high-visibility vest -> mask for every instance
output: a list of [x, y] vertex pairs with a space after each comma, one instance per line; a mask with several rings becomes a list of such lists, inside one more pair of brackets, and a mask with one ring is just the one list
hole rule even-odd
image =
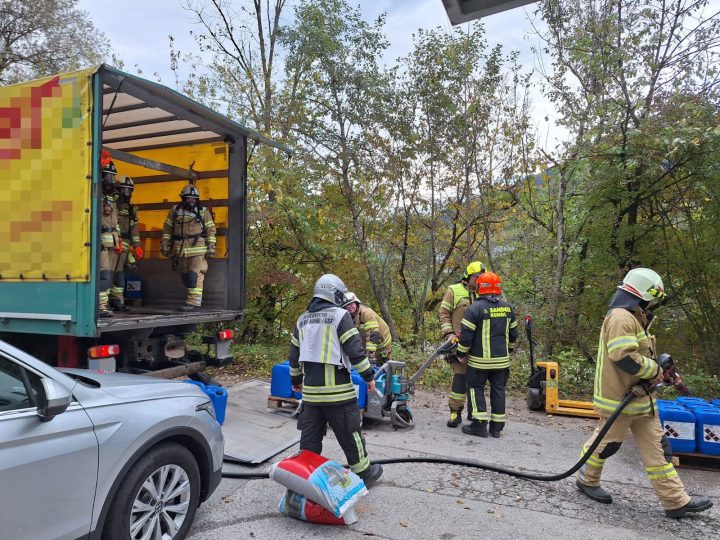
[[306, 312], [297, 320], [298, 339], [300, 352], [299, 359], [300, 363], [307, 362], [343, 366], [350, 370], [350, 361], [343, 351], [342, 342], [337, 330], [342, 319], [348, 313], [343, 308], [332, 306], [313, 312]]

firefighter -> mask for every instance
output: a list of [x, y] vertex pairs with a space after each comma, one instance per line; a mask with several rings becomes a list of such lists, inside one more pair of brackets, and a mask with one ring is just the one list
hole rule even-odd
[[614, 412], [630, 390], [637, 396], [623, 411], [587, 462], [578, 472], [576, 484], [581, 492], [596, 502], [612, 503], [612, 496], [599, 486], [604, 462], [618, 451], [628, 431], [632, 433], [642, 457], [648, 477], [668, 517], [680, 518], [691, 512], [701, 512], [711, 507], [712, 503], [708, 497], [689, 497], [672, 463], [672, 452], [659, 422], [655, 400], [648, 390], [663, 379], [662, 370], [656, 361], [655, 338], [647, 333], [652, 305], [666, 297], [661, 277], [651, 269], [639, 268], [629, 271], [611, 299], [608, 312], [601, 327], [596, 367], [593, 406], [599, 417], [598, 426], [590, 440], [585, 443], [584, 450], [591, 445], [610, 415]]
[[173, 269], [179, 269], [182, 282], [187, 289], [186, 303], [179, 307], [178, 311], [193, 311], [199, 309], [202, 303], [203, 283], [208, 267], [207, 259], [214, 257], [216, 249], [216, 227], [210, 211], [199, 204], [199, 193], [194, 185], [188, 184], [180, 192], [181, 202], [170, 210], [164, 224], [161, 245], [161, 253], [167, 257], [173, 256]]
[[123, 176], [118, 179], [116, 187], [117, 193], [118, 224], [123, 251], [118, 255], [114, 274], [114, 281], [109, 300], [110, 306], [114, 311], [128, 311], [128, 307], [124, 304], [125, 270], [126, 266], [133, 266], [137, 259], [141, 259], [143, 255], [138, 228], [137, 207], [130, 202], [134, 188], [134, 181], [128, 176]]
[[346, 296], [346, 301], [343, 306], [351, 315], [364, 343], [366, 352], [371, 363], [380, 366], [391, 358], [392, 350], [392, 338], [387, 323], [372, 309], [369, 306], [362, 304], [358, 297], [352, 292], [348, 292]]
[[368, 487], [382, 475], [382, 467], [378, 464], [371, 464], [366, 453], [366, 446], [361, 430], [361, 421], [356, 392], [351, 380], [350, 367], [354, 368], [367, 383], [369, 393], [375, 389], [372, 366], [366, 356], [362, 341], [350, 314], [341, 307], [345, 302], [346, 287], [340, 278], [332, 274], [326, 274], [318, 279], [314, 287], [313, 298], [306, 311], [299, 318], [292, 336], [289, 357], [292, 386], [297, 391], [302, 391], [303, 407], [298, 420], [298, 429], [302, 430], [300, 448], [320, 454], [327, 423], [331, 427], [352, 471], [360, 476]]
[[[448, 287], [441, 302], [438, 315], [443, 339], [457, 341], [461, 331], [461, 323], [465, 311], [474, 299], [474, 281], [478, 275], [486, 271], [485, 266], [479, 261], [474, 261], [468, 265], [461, 281]], [[465, 402], [466, 394], [466, 365], [459, 362], [455, 353], [446, 356], [446, 360], [450, 363], [454, 373], [449, 398], [450, 417], [447, 423], [447, 427], [457, 427], [461, 422], [461, 417]]]
[[[468, 409], [471, 424], [462, 428], [463, 433], [488, 438], [488, 419], [490, 436], [498, 438], [505, 425], [505, 390], [509, 375], [509, 356], [518, 337], [518, 326], [515, 314], [511, 306], [502, 298], [501, 280], [499, 276], [489, 271], [477, 277], [476, 282], [478, 298], [465, 312], [461, 325], [462, 329], [457, 351], [460, 361], [467, 364]], [[487, 412], [484, 390], [487, 381], [490, 381], [490, 396], [491, 414]]]
[[100, 251], [98, 292], [98, 316], [102, 318], [112, 317], [113, 313], [108, 309], [109, 297], [114, 281], [114, 273], [118, 257], [122, 250], [122, 245], [119, 234], [117, 200], [115, 181], [117, 170], [109, 155], [104, 152], [101, 158], [102, 204], [100, 223]]

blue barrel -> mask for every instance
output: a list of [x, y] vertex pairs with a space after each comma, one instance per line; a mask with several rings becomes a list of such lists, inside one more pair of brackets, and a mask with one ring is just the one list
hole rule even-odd
[[696, 438], [698, 451], [705, 454], [714, 455], [720, 455], [720, 409], [712, 406], [708, 406], [703, 408], [697, 408], [694, 412], [696, 419]]
[[694, 452], [696, 448], [696, 419], [694, 413], [676, 404], [658, 404], [658, 411], [661, 425], [667, 438], [669, 439], [671, 447], [674, 452]]
[[217, 421], [222, 425], [224, 422], [226, 412], [228, 396], [227, 388], [213, 385], [206, 385], [200, 381], [190, 380], [186, 380], [185, 383], [196, 385], [206, 393], [210, 399], [214, 407]]
[[359, 374], [354, 370], [352, 370], [351, 375], [351, 380], [356, 392], [358, 400], [358, 404], [360, 409], [365, 409], [367, 404], [367, 384]]

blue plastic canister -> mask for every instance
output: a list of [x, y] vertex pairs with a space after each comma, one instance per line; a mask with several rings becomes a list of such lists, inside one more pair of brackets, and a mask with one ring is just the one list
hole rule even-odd
[[213, 385], [206, 385], [200, 381], [186, 380], [184, 382], [198, 386], [207, 394], [211, 401], [215, 410], [217, 422], [222, 425], [224, 422], [226, 412], [228, 396], [227, 388]]
[[367, 402], [367, 384], [359, 374], [354, 370], [351, 373], [351, 380], [356, 392], [358, 400], [358, 404], [360, 409], [365, 409]]
[[720, 409], [712, 406], [708, 406], [703, 408], [697, 408], [694, 412], [696, 419], [696, 438], [698, 451], [705, 454], [716, 455], [720, 455]]
[[283, 398], [292, 398], [293, 394], [290, 375], [290, 369], [289, 362], [287, 361], [274, 365], [271, 371], [271, 387], [270, 392], [271, 396]]
[[689, 407], [695, 405], [707, 405], [708, 403], [707, 401], [701, 398], [689, 396], [681, 396], [676, 399], [676, 402], [684, 406]]
[[669, 440], [671, 447], [674, 452], [694, 452], [696, 448], [696, 430], [695, 415], [690, 411], [676, 404], [658, 404], [658, 409], [660, 421], [665, 434]]
[[720, 399], [714, 399], [716, 400], [712, 400], [710, 403], [716, 407], [720, 408]]

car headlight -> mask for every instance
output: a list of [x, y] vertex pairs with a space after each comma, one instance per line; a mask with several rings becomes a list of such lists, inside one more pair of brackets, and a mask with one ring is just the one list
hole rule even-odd
[[213, 405], [211, 401], [208, 401], [196, 406], [196, 411], [200, 411], [203, 410], [205, 411], [212, 416], [212, 418], [216, 420], [216, 413]]

